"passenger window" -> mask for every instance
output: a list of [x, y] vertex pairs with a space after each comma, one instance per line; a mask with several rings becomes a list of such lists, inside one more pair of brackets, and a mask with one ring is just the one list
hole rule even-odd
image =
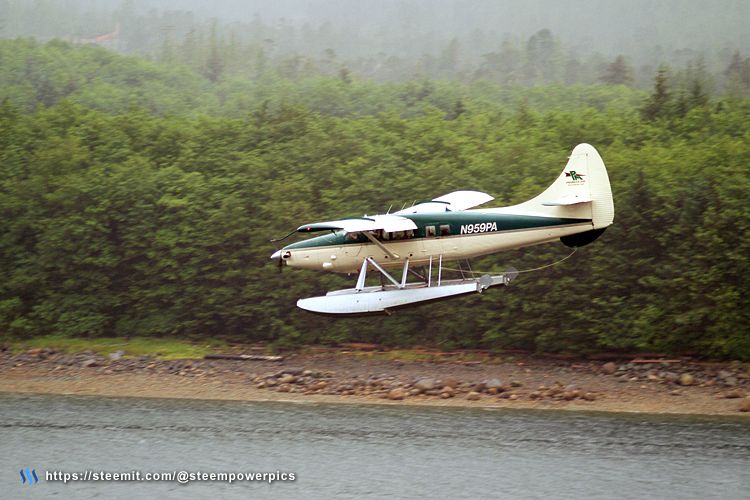
[[440, 232], [441, 236], [447, 236], [451, 234], [450, 227], [450, 225], [446, 224], [442, 225], [440, 225]]
[[359, 237], [359, 233], [357, 232], [351, 232], [346, 234], [346, 239], [350, 241], [356, 241], [358, 238]]
[[382, 235], [382, 239], [384, 240], [388, 240], [392, 239], [392, 237], [391, 233], [384, 231], [383, 231]]
[[435, 237], [436, 235], [436, 227], [434, 226], [425, 226], [425, 236], [428, 237]]

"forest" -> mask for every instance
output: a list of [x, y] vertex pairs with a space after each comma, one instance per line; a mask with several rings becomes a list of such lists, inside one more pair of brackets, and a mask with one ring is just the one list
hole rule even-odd
[[[0, 42], [0, 337], [23, 338], [51, 334], [70, 336], [175, 336], [269, 343], [276, 349], [357, 341], [394, 346], [426, 345], [447, 350], [465, 348], [589, 354], [603, 351], [687, 353], [703, 357], [750, 360], [750, 119], [750, 57], [734, 49], [726, 59], [652, 68], [647, 87], [634, 81], [625, 56], [592, 68], [589, 80], [566, 82], [562, 76], [535, 76], [533, 81], [512, 80], [503, 65], [492, 74], [473, 73], [471, 78], [430, 75], [392, 79], [368, 76], [337, 62], [324, 69], [293, 70], [286, 59], [253, 60], [232, 71], [232, 49], [209, 31], [200, 57], [191, 62], [141, 54], [129, 55], [94, 44], [20, 37]], [[509, 288], [398, 312], [392, 316], [338, 320], [310, 315], [294, 307], [297, 298], [351, 285], [351, 277], [288, 269], [280, 274], [270, 260], [274, 239], [307, 222], [378, 212], [459, 189], [476, 189], [494, 194], [496, 207], [523, 201], [540, 192], [559, 174], [572, 148], [582, 141], [596, 146], [608, 168], [615, 198], [616, 222], [600, 239], [557, 266], [520, 276]], [[562, 244], [550, 244], [474, 260], [475, 270], [531, 269], [556, 261], [569, 253]], [[530, 55], [520, 55], [519, 68], [529, 67]]]

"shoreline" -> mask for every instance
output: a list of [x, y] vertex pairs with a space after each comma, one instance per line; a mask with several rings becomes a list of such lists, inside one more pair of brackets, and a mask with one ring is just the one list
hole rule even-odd
[[657, 367], [608, 363], [543, 360], [526, 357], [488, 362], [431, 362], [382, 360], [372, 356], [347, 353], [323, 354], [293, 354], [280, 362], [192, 359], [167, 361], [148, 357], [129, 358], [114, 356], [110, 359], [88, 353], [67, 354], [35, 350], [23, 354], [0, 353], [0, 393], [71, 395], [266, 402], [399, 405], [448, 408], [551, 410], [641, 414], [724, 416], [750, 417], [750, 377], [745, 368], [732, 370], [727, 366], [669, 362]]

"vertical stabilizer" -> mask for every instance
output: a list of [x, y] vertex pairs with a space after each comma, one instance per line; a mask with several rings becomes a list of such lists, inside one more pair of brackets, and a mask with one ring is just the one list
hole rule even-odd
[[565, 167], [556, 180], [542, 193], [529, 201], [501, 210], [516, 212], [523, 211], [534, 215], [592, 219], [594, 229], [605, 228], [613, 223], [614, 209], [612, 193], [606, 168], [601, 157], [594, 147], [584, 143], [574, 148]]

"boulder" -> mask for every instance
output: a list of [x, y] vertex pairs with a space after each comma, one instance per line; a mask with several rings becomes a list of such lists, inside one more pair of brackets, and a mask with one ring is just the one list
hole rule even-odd
[[125, 352], [126, 351], [120, 350], [114, 352], [109, 354], [109, 359], [113, 361], [115, 361], [119, 360], [124, 356]]
[[295, 383], [298, 379], [298, 377], [294, 375], [286, 373], [279, 378], [279, 383], [282, 384], [286, 384]]
[[591, 392], [587, 392], [583, 394], [582, 398], [587, 401], [595, 401], [596, 399], [596, 395], [593, 393]]
[[737, 378], [733, 376], [728, 376], [730, 377], [726, 377], [723, 381], [723, 384], [728, 387], [733, 387], [737, 385]]
[[739, 411], [744, 412], [750, 412], [750, 397], [749, 397], [742, 400], [739, 407]]
[[421, 392], [424, 392], [432, 390], [436, 388], [436, 383], [434, 379], [430, 378], [422, 378], [415, 383], [413, 387]]
[[480, 399], [481, 397], [480, 393], [475, 391], [472, 391], [467, 394], [466, 399], [471, 401], [475, 401]]
[[287, 367], [289, 368], [284, 368], [281, 370], [281, 374], [286, 374], [298, 376], [303, 374], [305, 370], [303, 368], [297, 367]]
[[616, 364], [612, 362], [609, 362], [602, 365], [601, 370], [603, 373], [608, 374], [610, 375], [615, 373], [617, 369], [617, 368]]
[[732, 376], [732, 372], [725, 370], [720, 370], [718, 373], [718, 378], [723, 380], [728, 378]]
[[459, 383], [457, 379], [453, 377], [446, 377], [441, 381], [442, 385], [446, 387], [450, 387], [454, 389], [459, 385]]
[[81, 366], [85, 368], [88, 367], [94, 367], [98, 366], [98, 363], [96, 359], [91, 358], [86, 360], [81, 363]]
[[388, 396], [387, 396], [389, 400], [403, 400], [406, 396], [407, 395], [405, 390], [401, 388], [396, 388], [389, 391]]
[[690, 386], [694, 384], [695, 383], [695, 379], [692, 374], [687, 373], [683, 373], [679, 378], [679, 384], [683, 386]]
[[731, 390], [724, 394], [724, 398], [731, 399], [735, 399], [742, 398], [743, 396], [742, 392], [738, 390]]
[[486, 389], [494, 389], [498, 391], [503, 387], [502, 383], [498, 378], [494, 378], [484, 381], [484, 382]]

